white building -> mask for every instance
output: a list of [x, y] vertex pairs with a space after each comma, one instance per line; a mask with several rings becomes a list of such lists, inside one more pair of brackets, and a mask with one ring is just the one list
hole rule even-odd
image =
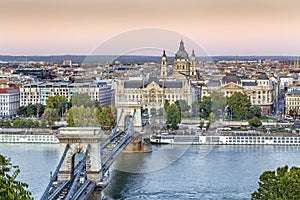
[[285, 101], [285, 113], [286, 115], [290, 115], [294, 117], [294, 118], [299, 116], [300, 114], [300, 87], [294, 87], [286, 94]]
[[39, 82], [28, 84], [23, 85], [20, 89], [20, 106], [26, 106], [26, 105], [39, 103], [46, 106], [46, 101], [48, 97], [57, 95], [64, 96], [68, 102], [73, 94], [86, 93], [90, 95], [91, 100], [96, 100], [100, 102], [100, 106], [106, 106], [111, 105], [112, 99], [112, 90], [110, 82], [103, 81], [101, 82], [89, 82], [81, 83], [59, 82], [46, 82], [48, 83]]
[[17, 114], [17, 111], [20, 105], [20, 96], [19, 89], [13, 88], [2, 88], [4, 89], [0, 89], [0, 115], [3, 116], [12, 116]]

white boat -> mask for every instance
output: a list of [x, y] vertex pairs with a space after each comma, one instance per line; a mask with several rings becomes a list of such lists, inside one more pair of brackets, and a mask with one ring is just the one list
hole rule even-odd
[[55, 135], [45, 134], [0, 134], [0, 143], [59, 143], [59, 142]]
[[204, 145], [208, 144], [221, 145], [300, 145], [300, 136], [281, 136], [259, 135], [231, 135], [211, 136], [207, 136], [198, 134], [194, 135], [169, 135], [155, 134], [150, 136], [150, 142], [156, 144], [193, 144]]

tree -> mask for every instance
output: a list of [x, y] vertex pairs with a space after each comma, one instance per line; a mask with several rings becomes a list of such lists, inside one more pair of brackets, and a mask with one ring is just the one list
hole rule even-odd
[[261, 108], [258, 106], [251, 106], [249, 109], [247, 114], [248, 118], [258, 117], [259, 119], [261, 116]]
[[5, 127], [6, 128], [11, 127], [10, 121], [6, 120], [0, 120], [0, 125], [1, 127]]
[[261, 120], [257, 117], [255, 117], [251, 118], [248, 122], [249, 126], [258, 127], [262, 125], [262, 124]]
[[35, 121], [34, 120], [33, 125], [34, 128], [38, 128], [40, 124], [39, 121]]
[[17, 114], [20, 116], [24, 117], [28, 117], [37, 116], [35, 115], [41, 116], [43, 114], [45, 107], [44, 105], [40, 104], [30, 104], [26, 106], [23, 106], [19, 107], [18, 111], [17, 109]]
[[2, 155], [0, 155], [0, 199], [11, 200], [29, 200], [33, 199], [30, 192], [25, 189], [29, 187], [27, 184], [16, 180], [20, 172], [20, 170], [18, 166], [13, 166], [9, 159]]
[[60, 118], [57, 110], [53, 108], [46, 108], [42, 117], [45, 121], [46, 119], [47, 124], [51, 126], [53, 126], [55, 121], [58, 121]]
[[108, 107], [103, 107], [100, 112], [99, 111], [97, 117], [101, 127], [108, 127], [113, 128], [116, 124], [116, 123], [115, 119], [113, 115], [113, 109], [115, 109], [111, 106], [106, 106]]
[[203, 128], [205, 123], [203, 122], [205, 121], [200, 121], [199, 126], [200, 130], [201, 129]]
[[212, 105], [211, 102], [211, 97], [204, 96], [202, 100], [200, 101], [199, 106], [200, 114], [200, 118], [207, 118], [211, 112]]
[[300, 178], [299, 180], [300, 172], [300, 168], [296, 167], [292, 167], [289, 171], [288, 169], [288, 165], [283, 167], [279, 168], [278, 167], [276, 171], [266, 171], [260, 176], [258, 184], [259, 184], [259, 188], [254, 192], [252, 194], [252, 199], [254, 200], [258, 200], [279, 199], [277, 200], [287, 199], [291, 200], [295, 199], [300, 199]]
[[67, 120], [68, 126], [75, 126], [79, 127], [90, 126], [95, 126], [99, 125], [98, 119], [97, 118], [99, 111], [99, 109], [97, 108], [84, 107], [84, 105], [79, 106], [73, 105], [73, 106], [69, 111]]
[[67, 125], [67, 126], [72, 127], [74, 127], [75, 126], [74, 119], [73, 111], [75, 106], [73, 107], [68, 110]]
[[180, 111], [179, 110], [176, 104], [172, 104], [168, 106], [166, 112], [166, 116], [167, 120], [166, 122], [167, 124], [171, 124], [172, 128], [176, 129], [178, 126], [178, 125], [181, 121]]
[[170, 105], [169, 101], [167, 100], [165, 100], [164, 107], [165, 113], [167, 110], [167, 109]]
[[251, 101], [250, 100], [246, 94], [242, 94], [241, 92], [235, 92], [233, 95], [227, 98], [227, 103], [229, 107], [229, 108], [232, 112], [233, 115], [239, 119], [245, 119], [247, 115], [247, 111], [248, 111], [251, 105]]
[[86, 93], [80, 93], [78, 94], [74, 94], [71, 98], [69, 104], [71, 105], [67, 106], [70, 108], [75, 105], [78, 107], [80, 107], [82, 104], [85, 108], [90, 107], [94, 107], [96, 104], [96, 102], [90, 99], [90, 96]]
[[62, 116], [62, 112], [63, 114], [65, 109], [66, 103], [66, 98], [64, 96], [56, 95], [54, 96], [48, 97], [48, 99], [46, 101], [46, 109], [48, 108], [55, 109], [58, 113], [59, 116]]

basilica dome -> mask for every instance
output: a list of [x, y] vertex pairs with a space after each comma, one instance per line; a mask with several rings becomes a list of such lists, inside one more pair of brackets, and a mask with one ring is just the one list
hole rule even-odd
[[184, 44], [185, 43], [181, 40], [179, 49], [175, 55], [175, 59], [179, 58], [183, 58], [188, 60], [188, 54], [185, 49]]

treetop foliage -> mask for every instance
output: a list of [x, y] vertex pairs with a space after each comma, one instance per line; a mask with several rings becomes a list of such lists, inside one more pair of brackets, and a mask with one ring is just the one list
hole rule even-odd
[[276, 171], [266, 171], [260, 176], [259, 181], [259, 187], [256, 191], [252, 193], [252, 199], [255, 200], [272, 200], [270, 199], [279, 200], [296, 200], [300, 199], [300, 168], [296, 167], [292, 167], [289, 171], [287, 164], [286, 166], [277, 168]]
[[25, 189], [28, 188], [28, 185], [17, 180], [17, 176], [19, 175], [20, 171], [19, 167], [17, 166], [13, 166], [9, 159], [4, 156], [0, 154], [0, 199], [7, 200], [33, 200], [33, 199], [30, 192]]

